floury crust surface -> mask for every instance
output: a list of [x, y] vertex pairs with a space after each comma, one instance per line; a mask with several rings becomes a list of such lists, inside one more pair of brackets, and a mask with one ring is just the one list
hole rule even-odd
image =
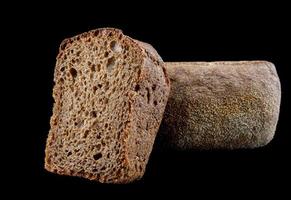
[[266, 145], [271, 141], [274, 135], [278, 119], [281, 95], [280, 82], [275, 67], [272, 63], [265, 61], [242, 61], [238, 62], [169, 62], [165, 64], [171, 81], [171, 89], [163, 120], [158, 136], [157, 147], [161, 150], [169, 149], [184, 150], [221, 149], [255, 148]]

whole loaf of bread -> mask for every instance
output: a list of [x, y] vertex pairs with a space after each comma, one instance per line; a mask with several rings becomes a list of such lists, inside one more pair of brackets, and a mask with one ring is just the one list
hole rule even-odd
[[265, 61], [241, 61], [237, 62], [167, 62], [166, 67], [172, 84], [170, 95], [159, 134], [158, 141], [160, 147], [182, 150], [201, 149], [224, 149], [253, 148], [263, 146], [270, 142], [274, 135], [278, 119], [281, 95], [281, 91], [280, 82], [275, 68], [272, 63]]

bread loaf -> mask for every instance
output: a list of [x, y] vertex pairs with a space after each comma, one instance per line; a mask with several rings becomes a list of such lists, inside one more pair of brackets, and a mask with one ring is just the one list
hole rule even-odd
[[170, 62], [165, 64], [171, 81], [171, 90], [163, 121], [158, 136], [158, 148], [169, 148], [181, 150], [202, 149], [224, 149], [253, 148], [263, 146], [272, 140], [274, 135], [278, 118], [281, 94], [280, 83], [275, 67], [272, 63], [264, 61], [244, 61], [240, 62]]
[[134, 40], [123, 34], [119, 29], [105, 28], [87, 32], [65, 40], [61, 44], [55, 68], [53, 96], [55, 101], [50, 123], [51, 127], [48, 137], [46, 146], [45, 167], [48, 171], [64, 175], [78, 176], [107, 183], [126, 183], [142, 177], [160, 124], [169, 94], [169, 81], [166, 74], [163, 61], [150, 45]]

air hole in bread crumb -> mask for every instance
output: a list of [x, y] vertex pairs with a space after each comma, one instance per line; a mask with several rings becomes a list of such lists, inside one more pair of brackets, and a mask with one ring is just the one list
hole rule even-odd
[[109, 88], [109, 84], [108, 80], [105, 84], [105, 90], [106, 92]]
[[72, 77], [75, 78], [77, 75], [77, 70], [73, 68], [72, 67], [69, 71]]
[[96, 149], [97, 151], [101, 150], [101, 144], [100, 143], [96, 145]]
[[155, 91], [156, 89], [156, 85], [154, 85], [156, 84], [152, 85], [152, 90]]
[[93, 92], [95, 93], [97, 89], [97, 87], [95, 86], [93, 86]]
[[102, 154], [100, 153], [96, 153], [98, 154], [93, 155], [94, 160], [99, 160], [102, 156]]
[[116, 58], [112, 57], [108, 59], [107, 64], [107, 69], [110, 73], [113, 69], [115, 64], [115, 59]]
[[138, 92], [140, 89], [140, 87], [138, 83], [135, 87], [135, 91]]
[[87, 138], [88, 134], [89, 134], [89, 130], [86, 130], [84, 133], [83, 138]]
[[107, 56], [108, 58], [109, 52], [105, 52], [104, 55], [105, 59]]
[[102, 88], [102, 84], [100, 84], [96, 85], [100, 88]]
[[147, 94], [147, 101], [149, 104], [150, 100], [150, 93], [149, 88], [146, 88]]
[[74, 152], [77, 153], [81, 150], [79, 149], [74, 149]]
[[96, 111], [91, 111], [90, 115], [92, 115], [90, 116], [96, 118], [97, 116], [97, 115]]
[[114, 50], [114, 49], [117, 43], [116, 41], [111, 41], [110, 43], [110, 47], [113, 52]]
[[65, 49], [67, 45], [67, 41], [63, 41], [61, 45], [61, 50], [64, 50]]
[[94, 32], [94, 36], [97, 36], [99, 34], [99, 30], [97, 30]]
[[121, 133], [121, 131], [118, 131], [117, 134], [117, 139], [120, 139]]
[[157, 105], [157, 101], [156, 100], [153, 102], [156, 107]]
[[101, 69], [101, 65], [99, 63], [97, 66], [97, 71], [98, 73]]
[[112, 90], [112, 93], [114, 93], [116, 89], [116, 88], [115, 86]]
[[111, 41], [110, 45], [110, 49], [114, 52], [120, 53], [122, 50], [121, 46], [115, 41]]
[[77, 89], [74, 94], [75, 97], [77, 97], [79, 93]]
[[68, 152], [67, 156], [71, 156], [72, 154], [72, 152]]
[[115, 154], [118, 155], [120, 152], [120, 150], [118, 148]]
[[62, 73], [65, 69], [65, 67], [62, 67], [60, 70]]
[[93, 72], [97, 71], [95, 69], [95, 65], [93, 64], [90, 68], [92, 72]]

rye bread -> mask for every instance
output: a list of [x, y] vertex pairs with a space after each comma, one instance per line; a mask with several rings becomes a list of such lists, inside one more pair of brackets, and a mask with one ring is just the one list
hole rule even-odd
[[170, 62], [166, 63], [166, 67], [171, 83], [171, 89], [162, 124], [159, 131], [157, 148], [162, 149], [190, 150], [195, 149], [224, 149], [253, 148], [263, 146], [269, 143], [273, 138], [278, 120], [281, 94], [280, 82], [275, 67], [272, 63], [265, 61], [242, 61], [240, 62]]
[[141, 178], [144, 173], [163, 114], [170, 88], [162, 59], [150, 45], [134, 40], [123, 34], [121, 30], [110, 28], [104, 28], [90, 31], [65, 40], [61, 43], [55, 69], [53, 96], [55, 101], [53, 109], [53, 114], [50, 121], [51, 128], [48, 135], [45, 153], [45, 169], [51, 172], [63, 175], [77, 176], [105, 183], [126, 183]]

